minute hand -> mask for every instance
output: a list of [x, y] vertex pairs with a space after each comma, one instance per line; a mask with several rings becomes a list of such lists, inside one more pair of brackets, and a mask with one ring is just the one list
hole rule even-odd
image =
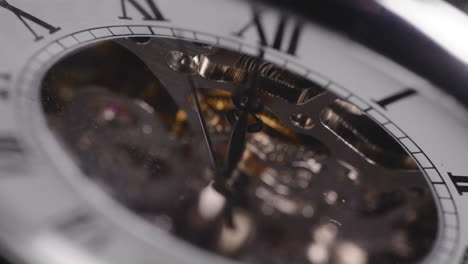
[[[263, 126], [262, 120], [255, 115], [263, 111], [263, 106], [256, 96], [256, 88], [258, 77], [258, 72], [255, 72], [249, 84], [248, 89], [239, 95], [235, 95], [231, 98], [236, 108], [236, 109], [228, 113], [227, 118], [234, 126], [230, 137], [225, 170], [224, 174], [227, 180], [238, 165], [242, 157], [246, 144], [246, 134], [260, 131]], [[255, 123], [248, 125], [249, 115], [255, 119]]]
[[240, 160], [245, 149], [246, 143], [245, 139], [246, 139], [247, 128], [248, 122], [248, 113], [242, 112], [235, 123], [233, 130], [230, 137], [227, 158], [226, 163], [225, 176], [229, 177], [237, 166]]

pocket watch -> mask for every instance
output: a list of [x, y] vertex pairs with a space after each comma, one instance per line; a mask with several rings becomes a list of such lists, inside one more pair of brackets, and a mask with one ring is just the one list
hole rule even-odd
[[466, 5], [461, 1], [444, 2], [436, 0], [314, 1], [171, 0], [63, 1], [0, 0], [0, 248], [1, 262], [11, 264], [237, 263], [274, 264], [379, 264], [404, 263], [463, 264], [468, 262], [468, 91], [468, 45]]

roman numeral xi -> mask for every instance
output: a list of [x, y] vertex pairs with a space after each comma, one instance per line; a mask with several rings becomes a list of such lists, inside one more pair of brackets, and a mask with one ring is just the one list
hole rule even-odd
[[43, 36], [39, 35], [36, 31], [32, 26], [31, 24], [34, 24], [48, 30], [49, 34], [52, 34], [60, 30], [60, 27], [56, 27], [30, 14], [10, 4], [5, 0], [0, 0], [0, 7], [2, 7], [10, 11], [18, 17], [18, 18], [24, 25], [34, 36], [36, 41], [43, 39]]

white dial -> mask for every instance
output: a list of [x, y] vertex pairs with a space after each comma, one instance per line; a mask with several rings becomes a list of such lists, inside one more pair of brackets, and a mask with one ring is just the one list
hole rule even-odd
[[[126, 0], [116, 1], [0, 0], [0, 241], [8, 255], [27, 263], [223, 263], [233, 261], [262, 263], [270, 258], [293, 263], [437, 263], [465, 263], [468, 252], [468, 163], [468, 110], [431, 83], [372, 51], [311, 21], [266, 6], [231, 0]], [[244, 173], [249, 185], [239, 202], [216, 187], [217, 179], [226, 171], [226, 187], [234, 197]], [[264, 223], [278, 224], [270, 219], [280, 219], [290, 232], [267, 239]], [[249, 87], [256, 89], [262, 109], [251, 109], [253, 97]], [[239, 144], [241, 120], [245, 113], [244, 143]], [[273, 247], [273, 239], [289, 241], [290, 247]], [[162, 177], [169, 175], [153, 184], [145, 182], [147, 177]], [[218, 220], [225, 210], [229, 220]], [[255, 122], [261, 123], [260, 133], [253, 127]], [[189, 187], [181, 186], [190, 179], [195, 178]], [[143, 208], [155, 205], [157, 213]], [[330, 184], [322, 175], [333, 175]], [[302, 197], [302, 188], [313, 193]], [[215, 232], [210, 225], [222, 225]], [[200, 219], [191, 218], [194, 210]]]

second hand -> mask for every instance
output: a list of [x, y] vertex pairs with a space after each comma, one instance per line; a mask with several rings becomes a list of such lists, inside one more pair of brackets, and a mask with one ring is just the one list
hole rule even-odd
[[203, 134], [207, 147], [210, 159], [210, 162], [212, 166], [215, 171], [215, 175], [219, 170], [218, 165], [216, 158], [214, 154], [213, 146], [206, 127], [205, 121], [202, 115], [199, 101], [196, 90], [195, 89], [195, 85], [192, 78], [188, 76], [188, 81], [189, 81], [194, 100], [197, 116], [200, 122]]

